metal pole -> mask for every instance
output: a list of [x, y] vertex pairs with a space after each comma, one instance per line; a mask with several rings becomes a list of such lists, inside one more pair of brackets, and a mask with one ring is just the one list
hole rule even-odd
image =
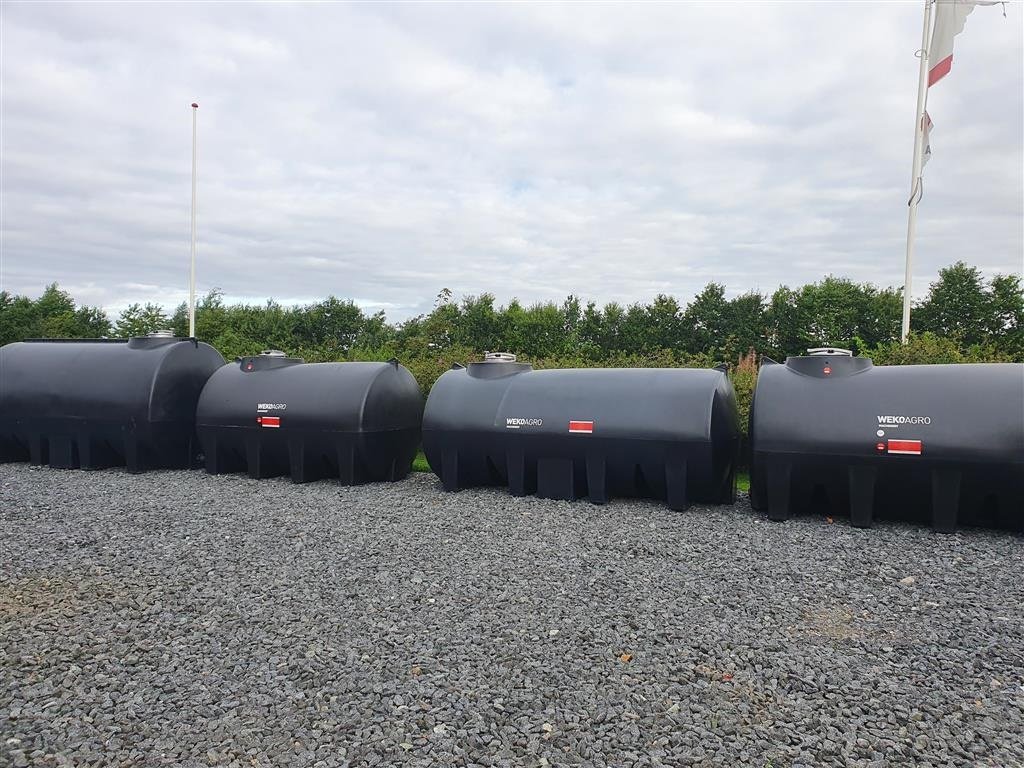
[[197, 117], [198, 103], [191, 103], [193, 119], [192, 124], [193, 129], [192, 146], [192, 192], [191, 215], [191, 259], [189, 297], [189, 337], [195, 338], [195, 287], [196, 265], [196, 221], [197, 199]]
[[932, 7], [934, 0], [924, 0], [924, 18], [921, 48], [919, 52], [920, 63], [919, 76], [919, 85], [915, 118], [914, 154], [913, 158], [911, 192], [909, 203], [906, 255], [901, 338], [906, 343], [910, 329], [910, 315], [912, 295], [912, 275], [918, 202], [920, 195], [924, 122], [927, 95], [928, 53], [930, 42]]

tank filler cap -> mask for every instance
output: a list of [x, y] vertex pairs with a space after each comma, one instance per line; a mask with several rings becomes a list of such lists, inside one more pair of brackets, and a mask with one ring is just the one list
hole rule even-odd
[[151, 332], [147, 334], [147, 338], [175, 338], [175, 334], [173, 330], [167, 329], [159, 329]]
[[259, 353], [259, 357], [263, 357], [282, 358], [287, 357], [286, 353], [282, 351], [278, 350], [271, 350], [267, 349], [269, 350], [264, 350]]
[[809, 348], [806, 353], [811, 356], [823, 356], [830, 355], [852, 357], [853, 355], [851, 350], [833, 347], [820, 347], [816, 348]]
[[495, 352], [485, 351], [483, 362], [488, 363], [503, 363], [516, 362], [517, 358], [515, 354], [504, 352]]

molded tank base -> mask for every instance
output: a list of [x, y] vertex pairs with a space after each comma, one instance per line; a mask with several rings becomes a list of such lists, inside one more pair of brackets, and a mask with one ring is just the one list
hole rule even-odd
[[[294, 483], [304, 483], [321, 479], [336, 478], [344, 485], [354, 485], [368, 482], [401, 480], [409, 474], [416, 451], [414, 447], [419, 430], [415, 428], [372, 433], [320, 432], [293, 429], [268, 435], [268, 429], [232, 427], [204, 427], [204, 443], [206, 447], [206, 469], [209, 474], [246, 473], [255, 480], [288, 475]], [[362, 456], [390, 456], [393, 460], [369, 467]], [[238, 430], [248, 433], [239, 441]]]
[[[435, 439], [441, 456], [440, 466], [435, 468], [445, 489], [451, 491], [481, 485], [506, 486], [512, 495], [529, 495], [558, 500], [574, 500], [585, 498], [596, 504], [606, 503], [612, 496], [652, 498], [665, 501], [671, 509], [684, 510], [691, 502], [732, 503], [735, 498], [734, 464], [729, 463], [730, 472], [721, 478], [711, 478], [711, 450], [707, 443], [610, 439], [582, 436], [577, 446], [566, 445], [562, 451], [554, 451], [550, 437], [517, 435], [501, 440], [492, 433], [457, 433], [457, 440], [447, 431], [445, 442]], [[717, 488], [715, 495], [695, 493], [693, 488]], [[424, 432], [424, 442], [431, 440], [429, 431]], [[449, 445], [459, 445], [454, 451]]]
[[958, 525], [989, 527], [1024, 533], [1024, 468], [953, 462], [923, 461], [918, 457], [885, 456], [873, 458], [813, 457], [801, 454], [778, 454], [757, 452], [754, 459], [763, 469], [751, 492], [752, 505], [757, 509], [766, 510], [771, 520], [787, 520], [791, 515], [829, 510], [837, 514], [848, 514], [853, 527], [869, 528], [878, 519], [930, 524], [937, 532], [954, 532]]
[[0, 462], [29, 462], [36, 465], [47, 465], [52, 468], [92, 470], [123, 466], [131, 473], [139, 473], [155, 468], [184, 469], [196, 467], [197, 444], [194, 438], [184, 435], [180, 425], [172, 423], [152, 423], [146, 426], [146, 434], [128, 431], [120, 424], [82, 420], [77, 422], [73, 433], [69, 433], [67, 420], [33, 419], [31, 430], [0, 424], [0, 431], [13, 436], [0, 442]]

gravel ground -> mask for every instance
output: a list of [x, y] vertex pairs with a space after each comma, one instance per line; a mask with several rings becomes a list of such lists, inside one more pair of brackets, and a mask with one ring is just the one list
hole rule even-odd
[[605, 507], [512, 497], [492, 488], [445, 495], [432, 475], [414, 475], [402, 483], [345, 488], [326, 481], [307, 485], [187, 472], [80, 472], [0, 465], [0, 756], [1, 765], [464, 765], [879, 766], [1024, 766], [1024, 539], [978, 529], [947, 537], [922, 528], [884, 524], [866, 532], [813, 516], [774, 525], [746, 504], [674, 513], [655, 503], [617, 501]]

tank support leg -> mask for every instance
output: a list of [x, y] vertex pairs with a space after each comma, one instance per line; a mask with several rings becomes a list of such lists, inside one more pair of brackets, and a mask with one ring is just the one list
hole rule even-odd
[[63, 436], [50, 439], [50, 463], [51, 467], [62, 468], [77, 468], [75, 444], [74, 438]]
[[586, 463], [588, 493], [590, 501], [595, 504], [605, 504], [608, 500], [606, 477], [606, 465], [604, 459], [598, 456], [587, 456]]
[[185, 457], [185, 467], [191, 469], [200, 469], [199, 456], [201, 449], [197, 436], [193, 435], [188, 438], [186, 445], [187, 453]]
[[552, 459], [538, 459], [538, 490], [537, 495], [542, 498], [561, 500], [572, 500], [576, 498], [574, 488], [573, 463], [572, 459]]
[[97, 465], [94, 462], [94, 457], [93, 443], [89, 436], [83, 433], [78, 435], [76, 439], [78, 454], [80, 468], [84, 470], [96, 469]]
[[30, 462], [35, 465], [41, 465], [47, 463], [48, 459], [48, 443], [41, 435], [31, 435], [28, 441]]
[[508, 450], [506, 458], [509, 493], [514, 496], [524, 496], [527, 494], [525, 472], [525, 455], [522, 449], [512, 449]]
[[848, 474], [851, 524], [855, 527], [862, 528], [870, 528], [873, 524], [874, 490], [877, 471], [875, 467], [859, 465], [849, 467]]
[[138, 442], [134, 434], [127, 434], [124, 440], [125, 460], [126, 468], [129, 473], [139, 473], [143, 471], [140, 459], [140, 452], [138, 446]]
[[670, 456], [665, 469], [665, 474], [668, 508], [675, 510], [684, 510], [688, 507], [687, 490], [687, 463], [685, 459]]
[[1024, 514], [1020, 509], [1020, 499], [1024, 497], [1024, 478], [1019, 478], [1018, 489], [1010, 488], [998, 496], [996, 500], [1000, 525], [1019, 535], [1024, 535]]
[[932, 474], [932, 495], [933, 529], [938, 532], [947, 533], [952, 533], [956, 531], [958, 513], [960, 501], [960, 489], [961, 473], [956, 470], [945, 470], [933, 469]]
[[0, 463], [5, 462], [16, 461], [23, 457], [23, 452], [19, 450], [17, 442], [13, 440], [4, 440], [0, 439]]
[[355, 447], [349, 440], [339, 445], [337, 451], [338, 475], [340, 484], [345, 485], [355, 485], [357, 482], [355, 462]]
[[459, 488], [458, 465], [458, 453], [454, 451], [446, 451], [442, 453], [442, 481], [444, 489], [448, 491], [457, 491]]
[[719, 503], [729, 505], [735, 504], [737, 497], [737, 483], [736, 466], [734, 463], [731, 467], [727, 477], [725, 486], [719, 500]]
[[299, 440], [289, 441], [288, 448], [290, 476], [293, 483], [303, 483], [307, 482], [312, 478], [308, 476], [305, 455], [304, 444]]
[[261, 471], [261, 466], [262, 452], [259, 443], [255, 440], [249, 440], [246, 445], [246, 453], [247, 467], [249, 478], [258, 479], [262, 478]]
[[767, 461], [767, 479], [768, 513], [771, 520], [780, 521], [789, 519], [790, 513], [791, 477], [791, 465], [789, 461], [776, 459]]
[[1021, 509], [1021, 499], [1024, 499], [1024, 473], [1017, 473], [1015, 481], [1009, 478], [1004, 481], [1003, 489], [996, 497], [998, 526], [1006, 528], [1019, 535], [1024, 535], [1024, 509]]
[[210, 438], [208, 445], [208, 450], [205, 451], [205, 467], [208, 474], [216, 475], [221, 473], [221, 463], [222, 459], [219, 444], [216, 438]]

